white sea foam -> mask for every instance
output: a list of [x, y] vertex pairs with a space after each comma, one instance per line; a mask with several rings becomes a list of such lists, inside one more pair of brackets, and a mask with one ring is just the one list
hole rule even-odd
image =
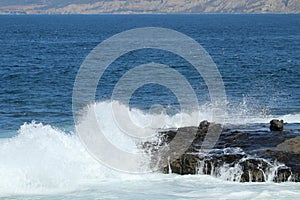
[[0, 145], [0, 195], [10, 194], [35, 193], [46, 193], [50, 191], [63, 191], [74, 190], [82, 185], [107, 178], [112, 178], [116, 177], [121, 178], [124, 176], [100, 164], [91, 157], [85, 149], [76, 135], [65, 133], [48, 125], [33, 122], [20, 127], [19, 133], [16, 137], [9, 139], [2, 139]]
[[274, 116], [280, 119], [283, 119], [285, 122], [290, 123], [300, 123], [300, 114], [299, 113], [295, 114], [289, 114], [281, 116]]
[[[114, 115], [122, 115], [122, 113], [129, 112], [129, 116], [132, 123], [134, 123], [138, 126], [147, 129], [152, 132], [158, 129], [178, 128], [185, 126], [198, 126], [201, 120], [206, 120], [214, 122], [220, 122], [213, 118], [211, 106], [207, 104], [200, 106], [199, 113], [192, 111], [186, 111], [178, 112], [172, 115], [168, 115], [164, 112], [158, 113], [154, 113], [152, 109], [147, 111], [135, 108], [129, 108], [125, 105], [119, 102], [115, 102], [104, 101], [91, 105], [90, 111], [91, 110], [96, 113], [98, 121], [104, 124], [106, 131], [111, 132], [111, 131], [116, 132], [119, 127], [112, 127], [111, 124], [115, 124], [119, 125]], [[248, 107], [243, 104], [238, 106], [234, 108], [228, 108], [225, 119], [225, 123], [236, 124], [266, 123], [269, 123], [271, 119], [277, 118], [283, 120], [288, 123], [300, 123], [300, 113], [283, 115], [276, 115], [268, 114], [264, 111], [260, 110], [256, 110], [252, 108]], [[114, 111], [117, 111], [117, 113], [113, 113], [111, 108], [113, 103]], [[169, 108], [165, 108], [166, 110]]]
[[[33, 122], [22, 125], [17, 136], [7, 139], [0, 139], [0, 196], [27, 194], [41, 194], [73, 191], [90, 185], [102, 183], [111, 180], [119, 181], [128, 180], [139, 180], [144, 179], [149, 181], [160, 180], [164, 182], [162, 174], [148, 175], [140, 176], [120, 173], [106, 167], [99, 163], [89, 154], [80, 141], [76, 134], [67, 133], [49, 125], [44, 125], [40, 123]], [[135, 149], [135, 142], [126, 137], [122, 138], [121, 132], [118, 132], [117, 128], [109, 126], [113, 119], [108, 110], [109, 102], [101, 102], [94, 105], [95, 111], [100, 120], [106, 123], [105, 127], [106, 135], [114, 142], [120, 144], [122, 148]], [[155, 126], [148, 128], [154, 132], [156, 128], [167, 128], [192, 125], [198, 125], [199, 122], [194, 120], [195, 113], [178, 113], [172, 116], [164, 115], [165, 125], [161, 127]], [[158, 115], [145, 112], [138, 109], [131, 109], [130, 113], [134, 121], [139, 124], [145, 126], [150, 119], [155, 119]], [[294, 115], [278, 116], [288, 122], [299, 122], [299, 114]], [[200, 115], [202, 120], [210, 118], [209, 112], [204, 112]], [[129, 110], [125, 105], [117, 104], [119, 110]], [[268, 122], [271, 118], [261, 118], [256, 123]], [[232, 193], [233, 197], [237, 193]], [[229, 184], [224, 182], [223, 184]]]

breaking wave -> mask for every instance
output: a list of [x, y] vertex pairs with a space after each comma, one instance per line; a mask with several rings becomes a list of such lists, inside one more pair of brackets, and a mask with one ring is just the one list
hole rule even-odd
[[[0, 139], [0, 195], [13, 194], [42, 193], [74, 190], [86, 184], [90, 184], [109, 179], [133, 179], [140, 176], [119, 173], [102, 165], [98, 162], [89, 154], [80, 141], [79, 137], [75, 133], [63, 131], [50, 125], [46, 125], [33, 121], [33, 122], [22, 125], [18, 131], [18, 135], [12, 138]], [[130, 114], [135, 122], [144, 126], [150, 121], [158, 117], [163, 118], [164, 122], [164, 126], [159, 127], [154, 123], [150, 126], [145, 126], [154, 133], [159, 128], [176, 128], [181, 126], [198, 125], [199, 121], [194, 121], [196, 113], [177, 113], [171, 116], [161, 113], [149, 113], [132, 107]], [[132, 140], [122, 136], [118, 128], [111, 125], [114, 124], [112, 114], [109, 110], [110, 102], [100, 102], [92, 105], [98, 117], [105, 125], [105, 131], [108, 138], [117, 144], [122, 148], [128, 149], [137, 148], [136, 143]], [[279, 116], [278, 117], [290, 123], [299, 123], [300, 114]], [[273, 116], [264, 117], [253, 119], [252, 123], [267, 123]], [[117, 107], [119, 112], [124, 112], [130, 109], [124, 105], [118, 102]], [[209, 112], [204, 112], [200, 114], [201, 120], [210, 119]], [[236, 122], [240, 120], [229, 117], [229, 122]]]

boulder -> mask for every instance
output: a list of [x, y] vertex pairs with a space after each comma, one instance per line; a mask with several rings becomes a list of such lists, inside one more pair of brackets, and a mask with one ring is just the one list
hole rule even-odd
[[284, 123], [283, 120], [274, 119], [270, 121], [270, 130], [273, 131], [282, 131], [284, 127]]

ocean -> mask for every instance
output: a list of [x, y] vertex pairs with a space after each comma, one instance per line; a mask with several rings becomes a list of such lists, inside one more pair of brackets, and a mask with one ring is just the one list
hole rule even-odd
[[[118, 56], [105, 70], [97, 83], [94, 93], [95, 101], [80, 106], [89, 110], [83, 114], [74, 108], [74, 84], [80, 70], [90, 53], [99, 44], [115, 35], [125, 31], [151, 27], [159, 36], [161, 30], [170, 30], [170, 38], [173, 30], [193, 39], [208, 53], [218, 70], [224, 85], [226, 113], [223, 123], [241, 127], [245, 132], [249, 129], [260, 130], [268, 125], [270, 120], [276, 118], [284, 120], [289, 128], [294, 130], [295, 135], [300, 135], [300, 15], [273, 14], [245, 15], [180, 15], [0, 15], [0, 86], [0, 199], [271, 199], [298, 199], [300, 194], [300, 184], [292, 182], [276, 183], [269, 181], [261, 183], [253, 182], [241, 183], [228, 180], [229, 173], [218, 177], [203, 174], [187, 175], [165, 174], [158, 172], [140, 174], [120, 172], [99, 162], [78, 136], [75, 123], [89, 122], [80, 128], [84, 132], [93, 128], [94, 124], [89, 120], [93, 112], [101, 122], [106, 136], [112, 144], [129, 152], [139, 150], [134, 141], [123, 135], [114, 120], [124, 117], [123, 113], [129, 112], [130, 120], [154, 135], [160, 129], [174, 129], [185, 126], [198, 126], [201, 120], [215, 121], [211, 110], [214, 108], [213, 93], [206, 80], [184, 56], [167, 51], [147, 47], [122, 53], [116, 52]], [[147, 63], [160, 63], [168, 67], [141, 75], [134, 75], [122, 89], [126, 92], [117, 93], [117, 98], [112, 98], [119, 80], [125, 77], [126, 73]], [[135, 88], [138, 80], [155, 79], [161, 75], [169, 87], [150, 81], [130, 92], [131, 87]], [[179, 78], [171, 70], [176, 70], [189, 83], [192, 94], [179, 83]], [[108, 48], [117, 50], [123, 48], [123, 39]], [[193, 105], [193, 97], [197, 98], [197, 110]], [[74, 118], [73, 112], [81, 113], [80, 118]], [[91, 89], [92, 85], [86, 85], [83, 91]], [[148, 31], [141, 43], [151, 35]], [[98, 76], [92, 70], [89, 75]], [[181, 45], [175, 48], [182, 52]], [[182, 101], [178, 97], [184, 97]]]

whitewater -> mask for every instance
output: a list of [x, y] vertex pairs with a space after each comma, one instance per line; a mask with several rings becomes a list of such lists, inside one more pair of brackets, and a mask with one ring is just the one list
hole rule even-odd
[[[255, 198], [259, 199], [278, 198], [297, 198], [300, 194], [300, 187], [298, 183], [289, 182], [277, 184], [270, 181], [263, 183], [242, 183], [227, 181], [233, 174], [225, 171], [220, 178], [200, 174], [183, 176], [156, 172], [138, 175], [119, 172], [102, 164], [90, 155], [74, 131], [68, 131], [34, 121], [21, 126], [16, 137], [0, 139], [0, 194], [1, 198], [23, 199], [44, 199], [66, 198], [74, 199], [87, 198], [112, 199], [116, 198], [129, 199], [138, 199], [147, 196], [151, 199], [155, 197], [162, 199], [187, 199], [210, 198], [235, 199], [242, 199]], [[135, 142], [128, 137], [122, 136], [117, 127], [113, 127], [113, 113], [106, 110], [111, 102], [98, 102], [93, 105], [93, 109], [101, 116], [104, 124], [110, 125], [106, 133], [110, 141], [121, 148], [137, 150]], [[193, 114], [179, 113], [173, 116], [164, 115], [169, 125], [163, 128], [177, 128], [183, 126], [194, 125], [191, 119]], [[148, 120], [155, 118], [157, 114], [146, 113], [138, 109], [131, 109], [130, 113], [134, 119], [139, 119], [136, 123], [144, 123]], [[277, 116], [281, 119], [285, 119], [287, 123], [299, 123], [299, 114], [293, 115]], [[129, 109], [120, 102], [118, 110], [122, 112]], [[265, 123], [271, 118], [257, 119], [256, 123]]]
[[[75, 123], [72, 108], [72, 94], [76, 77], [81, 65], [90, 52], [100, 43], [114, 35], [133, 28], [151, 27], [170, 28], [191, 37], [205, 48], [217, 66], [223, 80], [227, 99], [224, 126], [224, 131], [235, 137], [235, 132], [244, 136], [263, 134], [268, 141], [281, 141], [282, 137], [290, 139], [299, 136], [300, 116], [299, 40], [300, 36], [299, 15], [200, 15], [37, 15], [4, 15], [0, 16], [0, 154], [0, 199], [15, 199], [26, 200], [43, 199], [47, 200], [68, 199], [182, 199], [300, 199], [300, 184], [291, 181], [280, 183], [273, 182], [274, 173], [283, 163], [271, 161], [271, 169], [264, 174], [266, 182], [250, 182], [240, 183], [241, 173], [241, 165], [237, 164], [233, 166], [224, 165], [218, 169], [211, 169], [211, 175], [204, 175], [206, 162], [199, 162], [199, 174], [191, 175], [164, 174], [158, 170], [143, 174], [125, 173], [112, 168], [95, 157], [81, 140], [74, 124], [80, 125], [81, 132], [90, 131], [99, 125], [107, 140], [116, 147], [127, 152], [137, 153], [143, 151], [140, 140], [133, 136], [139, 136], [140, 132], [133, 131], [126, 136], [115, 121], [128, 113], [131, 121], [149, 135], [154, 142], [160, 138], [155, 137], [158, 131], [171, 130], [187, 126], [198, 126], [202, 119], [218, 123], [212, 114], [213, 107], [207, 85], [200, 75], [186, 59], [170, 52], [156, 49], [145, 49], [129, 52], [119, 57], [105, 70], [95, 90], [95, 102], [81, 106], [86, 108]], [[161, 63], [175, 70], [187, 79], [196, 95], [199, 106], [198, 110], [183, 110], [177, 98], [169, 88], [153, 84], [143, 85], [132, 94], [129, 105], [114, 101], [114, 112], [110, 109], [112, 105], [111, 98], [115, 86], [120, 78], [133, 68], [148, 63]], [[269, 121], [274, 118], [284, 120], [285, 124], [284, 132], [269, 132]], [[230, 154], [247, 152], [238, 147], [215, 150]], [[170, 85], [180, 87], [176, 78], [168, 70], [167, 77]], [[138, 160], [144, 167], [151, 169], [149, 156], [145, 155]], [[190, 100], [186, 90], [182, 92], [184, 108], [188, 107]], [[255, 148], [264, 146], [264, 141], [258, 140]], [[114, 50], [122, 49], [123, 45], [117, 42]], [[128, 80], [135, 86], [135, 78]], [[95, 115], [99, 124], [91, 120]], [[256, 143], [255, 136], [250, 142]]]

